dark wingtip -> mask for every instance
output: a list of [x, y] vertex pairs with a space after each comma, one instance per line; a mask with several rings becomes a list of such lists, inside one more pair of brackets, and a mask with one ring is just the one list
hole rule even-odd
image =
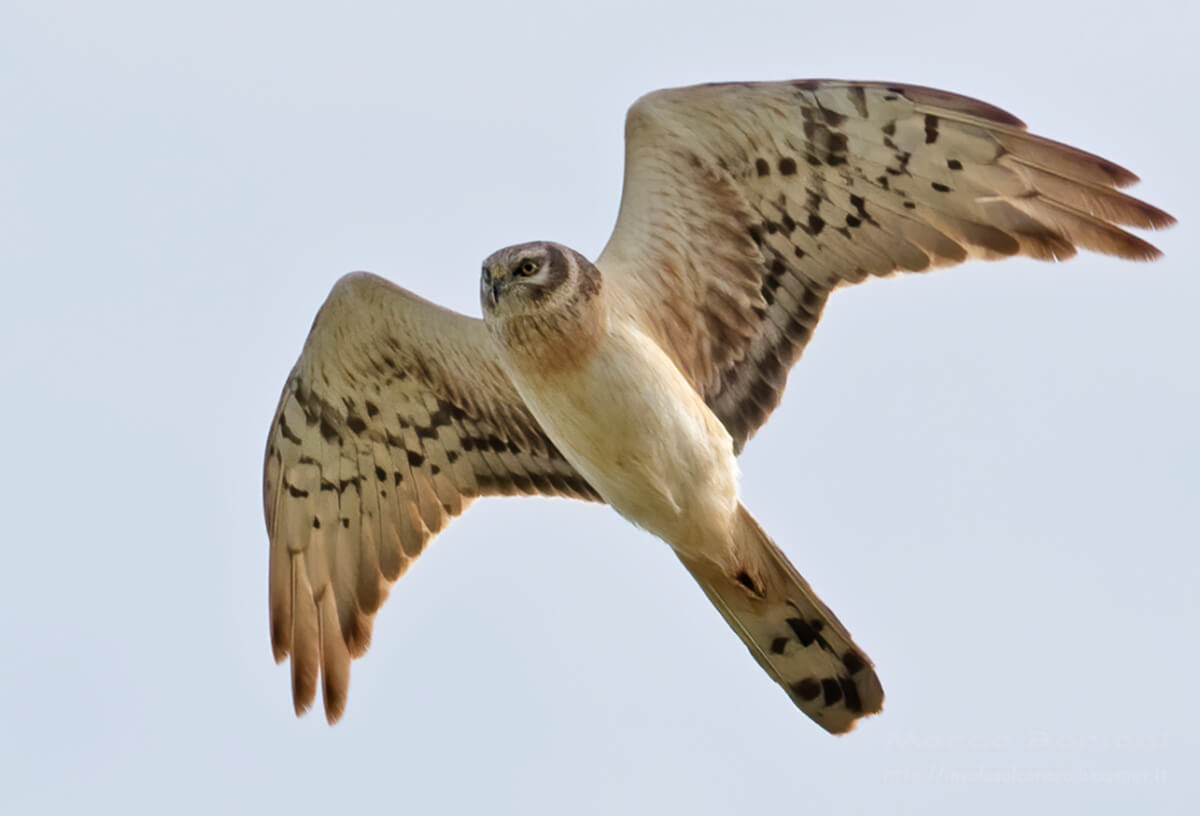
[[1137, 183], [1141, 180], [1139, 176], [1123, 167], [1113, 162], [1097, 157], [1097, 162], [1103, 172], [1107, 174], [1110, 178], [1114, 187], [1121, 188], [1129, 186]]
[[273, 615], [270, 622], [270, 639], [273, 658], [277, 665], [282, 663], [290, 653], [290, 634], [281, 617]]
[[336, 696], [331, 695], [326, 698], [325, 705], [325, 713], [327, 724], [332, 727], [337, 724], [344, 714], [346, 703], [346, 695]]
[[303, 717], [311, 708], [315, 694], [310, 698], [306, 700], [303, 698], [301, 692], [294, 692], [293, 697], [293, 709], [296, 717]]
[[1177, 224], [1177, 219], [1169, 213], [1157, 208], [1149, 207], [1153, 211], [1150, 215], [1151, 221], [1150, 225], [1152, 229], [1159, 230], [1169, 228]]

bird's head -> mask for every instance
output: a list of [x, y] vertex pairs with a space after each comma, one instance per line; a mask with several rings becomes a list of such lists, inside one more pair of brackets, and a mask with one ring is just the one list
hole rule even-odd
[[600, 276], [598, 270], [583, 256], [564, 246], [549, 242], [532, 242], [504, 248], [490, 255], [483, 263], [480, 282], [481, 303], [485, 318], [508, 318], [548, 314], [573, 306], [580, 306], [600, 291]]

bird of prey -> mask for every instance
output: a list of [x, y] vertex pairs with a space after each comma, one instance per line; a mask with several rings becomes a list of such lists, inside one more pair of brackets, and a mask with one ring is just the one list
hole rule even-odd
[[335, 723], [346, 706], [350, 661], [368, 648], [374, 616], [392, 586], [436, 533], [480, 495], [539, 494], [600, 501], [667, 543], [754, 657], [802, 711], [831, 733], [847, 733], [861, 717], [880, 711], [884, 695], [872, 662], [740, 501], [735, 457], [780, 401], [789, 371], [807, 344], [832, 291], [870, 278], [1019, 255], [1062, 261], [1081, 248], [1134, 260], [1153, 259], [1159, 251], [1119, 225], [1158, 229], [1174, 221], [1167, 213], [1118, 191], [1137, 177], [1106, 159], [1028, 133], [1020, 120], [990, 104], [939, 90], [899, 84], [804, 80], [788, 82], [714, 84], [654, 92], [636, 101], [627, 114], [624, 188], [614, 232], [595, 262], [558, 243], [538, 242], [504, 248], [484, 260], [480, 284], [483, 320], [456, 314], [369, 273], [351, 273], [333, 285], [283, 390], [265, 449], [264, 504], [268, 532], [270, 636], [276, 661], [291, 657], [292, 694], [298, 715], [313, 703], [320, 682], [327, 719]]

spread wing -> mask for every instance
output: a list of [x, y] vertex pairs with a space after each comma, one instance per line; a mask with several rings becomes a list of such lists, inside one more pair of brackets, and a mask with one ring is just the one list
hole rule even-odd
[[479, 495], [539, 494], [598, 499], [597, 494], [555, 449], [497, 364], [483, 322], [439, 308], [376, 276], [357, 273], [339, 281], [318, 314], [303, 351], [286, 384], [270, 430], [264, 472], [264, 506], [270, 542], [269, 594], [271, 643], [277, 662], [291, 654], [293, 697], [297, 714], [311, 706], [320, 674], [327, 719], [336, 722], [345, 707], [351, 657], [362, 655], [368, 646], [374, 615], [394, 582], [440, 529]]
[[790, 369], [810, 337], [833, 288], [900, 271], [921, 271], [978, 258], [992, 260], [1021, 254], [1045, 260], [1070, 258], [1078, 247], [1135, 260], [1153, 259], [1159, 251], [1117, 226], [1162, 227], [1174, 223], [1170, 215], [1114, 189], [1136, 181], [1135, 175], [1101, 158], [1027, 133], [1022, 122], [1000, 109], [966, 97], [914, 86], [810, 80], [787, 83], [720, 84], [654, 92], [636, 102], [627, 117], [625, 183], [615, 231], [596, 264], [623, 304], [654, 335], [724, 423], [739, 450], [778, 404]]

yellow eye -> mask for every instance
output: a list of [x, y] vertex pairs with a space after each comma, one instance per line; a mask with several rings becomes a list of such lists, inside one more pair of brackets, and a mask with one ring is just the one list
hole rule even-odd
[[535, 263], [529, 260], [526, 260], [518, 266], [517, 273], [524, 276], [528, 276], [532, 275], [537, 271], [537, 267]]

